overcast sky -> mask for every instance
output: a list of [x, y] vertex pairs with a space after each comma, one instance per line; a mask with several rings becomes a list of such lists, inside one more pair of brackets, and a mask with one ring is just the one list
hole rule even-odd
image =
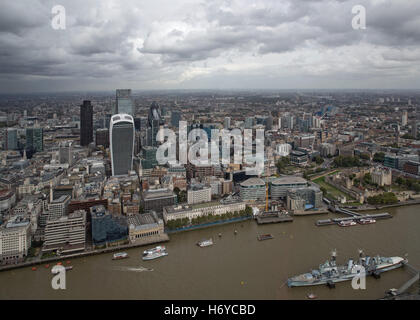
[[[0, 89], [1, 93], [92, 90], [113, 90], [125, 87], [135, 90], [148, 89], [199, 89], [250, 88], [287, 89], [322, 88], [411, 89], [420, 88], [420, 0], [275, 0], [254, 1], [244, 0], [210, 0], [206, 1], [174, 0], [115, 1], [111, 0], [34, 0], [28, 1], [0, 0]], [[54, 30], [51, 25], [53, 5], [62, 4], [66, 10], [66, 30]], [[366, 30], [352, 29], [352, 6], [362, 4], [366, 9]]]

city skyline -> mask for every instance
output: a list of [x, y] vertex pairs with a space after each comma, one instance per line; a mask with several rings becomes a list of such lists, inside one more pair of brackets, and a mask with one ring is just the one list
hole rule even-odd
[[[198, 318], [262, 315], [263, 310], [274, 314], [261, 300], [420, 300], [420, 113], [420, 1], [412, 0], [117, 0], [44, 0], [22, 1], [3, 0], [0, 4], [0, 279], [0, 299], [146, 300], [144, 310], [163, 315]], [[31, 315], [50, 310], [31, 307]], [[165, 300], [157, 306], [151, 300]]]
[[[353, 89], [414, 89], [420, 86], [420, 29], [417, 17], [420, 13], [420, 3], [411, 1], [352, 0], [342, 1], [264, 1], [246, 6], [237, 1], [216, 1], [211, 3], [184, 1], [178, 3], [130, 1], [122, 3], [110, 0], [98, 2], [65, 1], [61, 4], [66, 10], [66, 29], [54, 30], [51, 26], [53, 1], [24, 3], [4, 2], [0, 5], [0, 42], [3, 53], [0, 57], [0, 93], [8, 93], [85, 90], [90, 91], [112, 90], [115, 86], [146, 90], [177, 89]], [[366, 29], [356, 30], [352, 29], [352, 9], [357, 4], [366, 8]]]

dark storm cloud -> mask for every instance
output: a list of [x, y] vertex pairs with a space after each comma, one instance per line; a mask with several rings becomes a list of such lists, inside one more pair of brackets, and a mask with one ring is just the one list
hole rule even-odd
[[[420, 2], [407, 0], [268, 0], [262, 1], [232, 0], [199, 1], [183, 0], [175, 2], [164, 1], [65, 0], [60, 3], [66, 8], [67, 30], [53, 30], [50, 24], [52, 16], [51, 9], [55, 1], [46, 0], [22, 1], [10, 1], [0, 2], [0, 88], [11, 88], [8, 79], [39, 89], [41, 82], [50, 85], [55, 80], [67, 88], [70, 83], [85, 88], [126, 83], [135, 87], [179, 87], [202, 83], [208, 86], [221, 84], [220, 77], [228, 81], [258, 86], [287, 83], [289, 78], [302, 79], [303, 85], [310, 79], [323, 79], [318, 82], [336, 84], [336, 79], [345, 79], [339, 83], [359, 83], [353, 79], [360, 77], [370, 83], [384, 77], [396, 77], [410, 70], [410, 76], [419, 78], [420, 44]], [[356, 4], [365, 5], [367, 12], [367, 30], [353, 30], [351, 23], [353, 16], [351, 9]], [[414, 83], [407, 78], [406, 83]]]

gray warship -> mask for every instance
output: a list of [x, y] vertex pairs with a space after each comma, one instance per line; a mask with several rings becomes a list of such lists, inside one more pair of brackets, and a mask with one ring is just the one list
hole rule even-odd
[[380, 273], [395, 269], [401, 267], [407, 263], [407, 259], [400, 257], [383, 257], [378, 255], [373, 257], [368, 256], [364, 256], [363, 251], [359, 249], [359, 257], [358, 261], [353, 261], [353, 259], [349, 259], [346, 265], [337, 265], [336, 260], [337, 255], [336, 250], [333, 250], [331, 254], [331, 259], [320, 265], [318, 269], [311, 270], [310, 272], [295, 276], [288, 279], [287, 283], [289, 287], [308, 286], [322, 285], [325, 284], [332, 287], [335, 283], [352, 280], [357, 275], [364, 270], [366, 276], [371, 275], [379, 277]]

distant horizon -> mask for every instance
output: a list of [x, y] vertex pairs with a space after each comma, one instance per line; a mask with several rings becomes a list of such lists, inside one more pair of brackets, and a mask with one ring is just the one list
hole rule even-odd
[[135, 89], [127, 87], [117, 87], [114, 89], [92, 90], [79, 90], [57, 91], [32, 91], [12, 92], [8, 93], [4, 92], [0, 92], [0, 96], [34, 95], [51, 94], [65, 94], [98, 93], [115, 94], [116, 89], [131, 89], [132, 94], [138, 93], [169, 92], [245, 92], [269, 92], [273, 93], [278, 92], [287, 92], [291, 93], [304, 92], [378, 92], [376, 93], [385, 92], [407, 92], [420, 93], [420, 88], [406, 88], [402, 89], [394, 88], [387, 88], [383, 89], [379, 88], [367, 88], [363, 89], [359, 88], [345, 88], [341, 89], [335, 88], [308, 88], [298, 89], [254, 88], [231, 88], [217, 89], [218, 88], [187, 89]]

